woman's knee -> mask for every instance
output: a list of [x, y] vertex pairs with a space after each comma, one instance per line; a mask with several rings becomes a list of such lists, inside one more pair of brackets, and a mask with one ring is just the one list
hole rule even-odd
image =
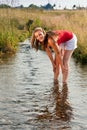
[[63, 64], [65, 68], [68, 68], [69, 64], [69, 61], [67, 60], [63, 60]]

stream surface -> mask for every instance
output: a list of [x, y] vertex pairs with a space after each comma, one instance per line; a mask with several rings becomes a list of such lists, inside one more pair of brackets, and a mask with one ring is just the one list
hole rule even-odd
[[70, 70], [69, 74], [68, 83], [67, 85], [62, 86], [61, 77], [61, 73], [59, 77], [59, 82], [54, 83], [53, 80], [53, 76], [52, 67], [50, 62], [47, 56], [44, 52], [40, 51], [36, 52], [36, 51], [30, 48], [26, 40], [23, 44], [20, 44], [18, 51], [15, 56], [13, 56], [4, 61], [0, 66], [0, 130], [87, 130], [87, 65], [79, 65], [81, 64], [74, 62], [76, 61], [72, 58], [71, 57], [70, 64]]

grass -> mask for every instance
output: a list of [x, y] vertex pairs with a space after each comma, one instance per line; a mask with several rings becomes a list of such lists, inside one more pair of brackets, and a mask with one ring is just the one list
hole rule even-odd
[[[83, 63], [87, 63], [87, 25], [87, 10], [56, 10], [52, 11], [40, 10], [34, 10], [26, 8], [21, 9], [5, 8], [4, 9], [0, 9], [0, 51], [3, 52], [14, 51], [16, 52], [18, 42], [20, 41], [24, 41], [26, 38], [31, 36], [32, 30], [35, 28], [33, 27], [39, 26], [43, 27], [45, 30], [60, 29], [66, 29], [71, 31], [75, 33], [78, 39], [78, 47], [74, 52], [73, 56], [78, 60], [76, 61]], [[34, 21], [32, 22], [30, 24], [30, 21]]]

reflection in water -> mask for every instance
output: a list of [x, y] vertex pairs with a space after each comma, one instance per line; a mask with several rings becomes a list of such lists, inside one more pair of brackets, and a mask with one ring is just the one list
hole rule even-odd
[[55, 115], [60, 119], [64, 121], [70, 121], [70, 120], [72, 116], [72, 109], [68, 101], [67, 100], [68, 96], [67, 98], [68, 94], [68, 88], [67, 84], [65, 84], [62, 86], [62, 90], [60, 92], [59, 89], [59, 85], [57, 80], [56, 84], [54, 81], [53, 93], [55, 101]]
[[62, 90], [60, 92], [59, 88], [60, 86], [57, 80], [55, 83], [54, 81], [54, 85], [52, 89], [52, 94], [51, 98], [53, 98], [55, 106], [54, 104], [54, 110], [51, 112], [50, 112], [48, 107], [46, 107], [46, 109], [42, 112], [45, 113], [37, 116], [37, 117], [39, 120], [46, 119], [55, 120], [68, 121], [69, 122], [72, 117], [72, 107], [71, 107], [69, 102], [67, 101], [68, 95], [68, 88], [67, 84], [65, 84], [62, 86]]

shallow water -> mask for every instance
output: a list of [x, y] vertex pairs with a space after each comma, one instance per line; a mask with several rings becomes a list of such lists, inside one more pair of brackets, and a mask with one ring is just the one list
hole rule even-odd
[[23, 45], [21, 44], [18, 51], [16, 55], [11, 58], [10, 58], [0, 65], [0, 130], [54, 130], [87, 130], [87, 116], [86, 112], [87, 108], [87, 66], [83, 66], [79, 64], [76, 63], [73, 58], [71, 59], [70, 66], [70, 72], [68, 81], [68, 85], [62, 86], [61, 79], [61, 74], [59, 78], [59, 84], [58, 82], [54, 83], [53, 80], [53, 76], [52, 67], [50, 62], [48, 58], [44, 52], [38, 51], [37, 53], [29, 47], [29, 45], [25, 42]]

